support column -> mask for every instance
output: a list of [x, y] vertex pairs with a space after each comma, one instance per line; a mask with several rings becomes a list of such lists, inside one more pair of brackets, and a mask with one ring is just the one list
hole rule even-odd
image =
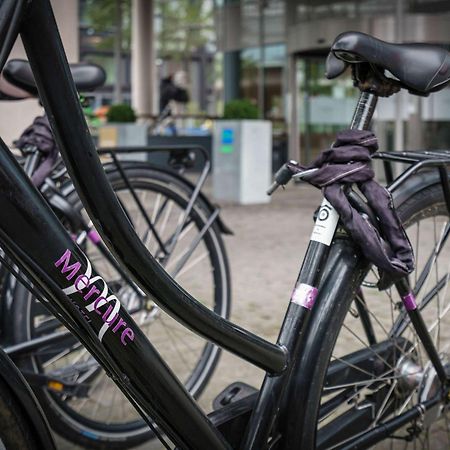
[[259, 59], [258, 82], [258, 105], [260, 118], [263, 119], [265, 118], [265, 11], [265, 0], [259, 0], [258, 10], [259, 14], [259, 24], [258, 28], [259, 34], [258, 38], [259, 52]]
[[147, 119], [156, 112], [157, 93], [156, 80], [156, 69], [154, 40], [154, 0], [132, 0], [132, 27], [131, 60], [131, 91], [132, 105], [137, 115], [138, 119]]
[[241, 5], [239, 1], [233, 0], [225, 0], [222, 10], [223, 12], [221, 19], [223, 28], [222, 35], [222, 41], [221, 45], [224, 52], [223, 54], [224, 88], [223, 94], [225, 103], [240, 97], [240, 85], [241, 67], [240, 52], [241, 42], [240, 38], [241, 28]]
[[297, 81], [297, 58], [292, 52], [289, 45], [290, 39], [290, 31], [292, 26], [298, 26], [296, 18], [297, 14], [297, 2], [294, 0], [289, 0], [285, 2], [285, 16], [284, 20], [285, 28], [286, 54], [286, 65], [287, 69], [286, 77], [285, 114], [288, 133], [288, 160], [301, 161], [300, 137], [299, 126], [298, 107], [299, 87]]
[[[395, 112], [396, 116], [395, 120], [394, 137], [394, 151], [404, 151], [404, 130], [403, 111], [406, 106], [406, 102], [404, 101], [403, 92], [400, 92], [395, 95]], [[403, 17], [404, 13], [403, 8], [403, 0], [397, 0], [396, 9], [396, 19], [395, 23], [396, 29], [396, 39], [397, 43], [401, 43], [403, 40]]]
[[224, 52], [224, 101], [227, 102], [239, 98], [240, 93], [239, 90], [240, 66], [240, 50], [230, 51]]
[[115, 0], [115, 25], [114, 48], [115, 76], [114, 88], [113, 93], [113, 103], [118, 104], [123, 103], [123, 97], [122, 93], [123, 83], [123, 69], [122, 50], [123, 28], [123, 5], [122, 0]]
[[295, 55], [291, 54], [288, 57], [288, 99], [286, 107], [286, 117], [288, 128], [288, 159], [291, 160], [300, 161], [300, 144], [298, 108], [298, 97], [297, 74], [297, 69], [296, 67], [297, 59]]

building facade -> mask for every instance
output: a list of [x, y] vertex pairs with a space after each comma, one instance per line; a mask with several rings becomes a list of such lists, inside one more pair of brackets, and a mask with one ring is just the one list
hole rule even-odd
[[[225, 98], [240, 96], [249, 97], [259, 105], [262, 117], [284, 121], [289, 137], [290, 157], [307, 162], [332, 141], [336, 132], [349, 124], [358, 93], [352, 86], [352, 80], [348, 72], [336, 80], [325, 80], [325, 59], [334, 39], [339, 33], [352, 30], [368, 33], [386, 41], [411, 43], [426, 42], [450, 48], [450, 2], [438, 0], [356, 0], [346, 1], [324, 0], [226, 0], [219, 3], [217, 15], [220, 48], [224, 53]], [[428, 147], [447, 149], [450, 145], [450, 87], [425, 99], [403, 93], [387, 99], [380, 99], [375, 125], [382, 149], [390, 150], [417, 149]]]
[[[142, 118], [156, 112], [158, 80], [184, 64], [190, 80], [190, 92], [196, 106], [192, 112], [205, 112], [214, 115], [220, 112], [222, 102], [241, 97], [249, 98], [259, 107], [260, 115], [273, 121], [276, 140], [289, 145], [289, 157], [307, 162], [334, 139], [335, 132], [348, 126], [358, 94], [348, 73], [333, 81], [324, 78], [325, 58], [334, 39], [341, 32], [351, 30], [362, 31], [391, 42], [427, 42], [450, 48], [450, 1], [443, 0], [204, 0], [203, 4], [213, 11], [213, 27], [208, 19], [175, 28], [180, 32], [198, 32], [203, 25], [206, 41], [183, 62], [159, 58], [157, 41], [162, 25], [161, 7], [180, 0], [130, 0], [132, 11], [130, 40], [135, 43], [123, 54], [122, 75], [123, 100], [132, 103]], [[448, 148], [450, 140], [450, 87], [425, 99], [403, 93], [379, 102], [375, 124], [382, 149], [391, 150], [430, 148]], [[118, 72], [114, 66], [112, 48], [97, 46], [98, 42], [112, 38], [115, 30], [97, 33], [85, 13], [87, 0], [52, 0], [69, 61], [90, 60], [106, 66], [108, 74], [107, 86], [97, 94], [99, 103], [111, 103], [113, 96], [113, 85]], [[14, 104], [0, 104], [4, 111], [0, 132], [9, 145], [41, 110], [37, 101], [28, 100]], [[13, 51], [13, 57], [26, 57], [19, 41]], [[184, 41], [181, 34], [172, 42]]]

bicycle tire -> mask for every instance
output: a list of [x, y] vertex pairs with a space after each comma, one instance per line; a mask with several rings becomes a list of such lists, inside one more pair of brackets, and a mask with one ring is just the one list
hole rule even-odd
[[[351, 361], [344, 356], [337, 356], [339, 347], [344, 341], [348, 352], [352, 347], [351, 339], [345, 340], [346, 336], [354, 334], [354, 340], [360, 343], [362, 350], [363, 335], [355, 325], [355, 312], [350, 310], [354, 297], [350, 297], [332, 302], [317, 302], [306, 332], [298, 362], [293, 376], [295, 380], [294, 394], [287, 402], [287, 411], [296, 411], [295, 418], [288, 417], [289, 413], [284, 415], [283, 444], [278, 448], [307, 450], [311, 449], [340, 448], [345, 445], [351, 446], [353, 437], [349, 433], [363, 434], [357, 427], [350, 431], [346, 429], [344, 419], [349, 419], [352, 409], [367, 407], [361, 392], [365, 387], [379, 390], [384, 395], [384, 389], [390, 384], [391, 393], [387, 392], [384, 405], [375, 413], [375, 424], [392, 417], [400, 411], [400, 399], [411, 402], [416, 395], [423, 395], [424, 391], [423, 379], [409, 391], [396, 391], [403, 381], [403, 372], [397, 372], [404, 362], [401, 353], [396, 352], [395, 370], [383, 373], [385, 382], [380, 385], [366, 381], [357, 385], [331, 385], [326, 383], [326, 376], [334, 361]], [[398, 197], [403, 198], [401, 204], [397, 205], [397, 211], [402, 222], [410, 234], [413, 227], [419, 227], [431, 219], [436, 223], [436, 218], [448, 224], [449, 216], [445, 203], [441, 186], [437, 184], [423, 188], [418, 184], [414, 192], [399, 192]], [[406, 448], [405, 444], [414, 431], [411, 426], [403, 428], [403, 433], [396, 434], [375, 448]], [[382, 321], [383, 311], [379, 309], [370, 315], [379, 334], [385, 333], [375, 320]], [[408, 345], [403, 347], [405, 355], [413, 355], [419, 361], [420, 346], [414, 349]], [[421, 431], [424, 435], [411, 440], [414, 450], [424, 437], [429, 438], [431, 428]], [[434, 450], [448, 448], [450, 437], [448, 433], [446, 443], [432, 446]], [[336, 399], [344, 392], [350, 395], [342, 397], [333, 405], [331, 401], [326, 403], [334, 394]], [[430, 364], [426, 365], [422, 362], [424, 374], [431, 378]], [[446, 240], [446, 246], [439, 256], [447, 257], [450, 243]], [[371, 304], [371, 308], [387, 307], [369, 300], [366, 305]], [[362, 286], [366, 289], [373, 287], [365, 276]], [[406, 336], [406, 331], [402, 334], [391, 334], [396, 339]], [[366, 343], [367, 348], [374, 349], [376, 344]], [[432, 302], [423, 307], [423, 313], [427, 314], [426, 309]], [[394, 328], [387, 328], [388, 333], [393, 333]], [[396, 394], [399, 398], [397, 402], [392, 400]], [[399, 297], [397, 306], [401, 312], [400, 301]], [[441, 432], [434, 427], [432, 433]], [[374, 359], [381, 356], [374, 352]], [[402, 442], [400, 447], [393, 445]], [[409, 322], [406, 329], [411, 330]], [[404, 400], [407, 394], [410, 400]], [[391, 318], [393, 324], [397, 319]], [[421, 239], [417, 235], [417, 243]], [[415, 276], [409, 278], [417, 280]], [[372, 314], [376, 314], [374, 320]]]
[[[104, 448], [105, 444], [110, 448], [128, 448], [151, 439], [155, 436], [142, 419], [137, 417], [131, 422], [106, 425], [97, 419], [85, 417], [71, 408], [55, 394], [45, 389], [36, 389], [36, 394], [54, 430], [67, 439], [77, 444], [94, 448]], [[230, 277], [227, 256], [217, 223], [213, 223], [203, 238], [208, 251], [212, 269], [214, 288], [214, 299], [213, 306], [216, 312], [225, 317], [230, 317]], [[150, 191], [163, 195], [184, 209], [192, 192], [179, 179], [141, 164], [137, 168], [124, 168], [133, 187], [141, 189], [145, 187]], [[15, 342], [21, 342], [33, 336], [31, 313], [32, 307], [36, 302], [22, 284], [17, 283], [14, 298], [13, 320], [15, 332], [14, 337]], [[221, 350], [210, 343], [206, 343], [198, 361], [187, 382], [193, 396], [199, 397], [217, 365]], [[198, 198], [191, 214], [198, 229], [202, 227], [211, 213], [206, 205]], [[109, 170], [108, 177], [116, 192], [126, 192], [126, 184], [118, 171]], [[20, 362], [20, 367], [39, 372], [43, 369], [34, 356]], [[81, 209], [81, 204], [75, 192], [70, 189], [65, 189], [72, 193], [67, 197]], [[25, 310], [27, 319], [22, 319]], [[133, 212], [127, 211], [130, 218]]]
[[38, 441], [32, 429], [32, 427], [21, 405], [10, 388], [0, 378], [0, 449], [3, 450], [39, 450], [37, 445]]

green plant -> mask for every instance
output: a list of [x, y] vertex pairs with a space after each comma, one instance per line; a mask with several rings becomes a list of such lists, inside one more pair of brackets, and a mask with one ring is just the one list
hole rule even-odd
[[110, 122], [136, 122], [136, 116], [134, 111], [132, 107], [126, 104], [115, 104], [110, 107], [106, 115], [107, 121]]
[[236, 99], [230, 101], [225, 104], [223, 118], [226, 119], [258, 119], [258, 108], [252, 103], [247, 99]]

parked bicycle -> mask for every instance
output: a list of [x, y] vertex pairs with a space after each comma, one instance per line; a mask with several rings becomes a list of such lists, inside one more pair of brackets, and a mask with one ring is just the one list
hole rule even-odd
[[[102, 286], [88, 258], [70, 237], [8, 152], [4, 144], [0, 142], [0, 209], [9, 220], [0, 219], [0, 242], [5, 251], [45, 295], [46, 306], [65, 323], [95, 357], [151, 427], [151, 416], [166, 436], [154, 429], [166, 447], [201, 450], [238, 448], [255, 449], [367, 448], [388, 439], [426, 447], [428, 438], [436, 439], [436, 424], [446, 424], [449, 394], [448, 346], [449, 272], [450, 185], [447, 169], [450, 162], [448, 154], [407, 153], [399, 156], [412, 164], [390, 187], [404, 226], [431, 218], [431, 232], [436, 225], [435, 239], [423, 241], [417, 233], [422, 262], [413, 270], [410, 248], [389, 202], [380, 210], [378, 200], [367, 203], [353, 187], [352, 180], [359, 183], [360, 190], [369, 197], [376, 191], [383, 201], [389, 198], [386, 191], [373, 186], [368, 162], [376, 147], [376, 138], [367, 131], [379, 95], [392, 95], [402, 87], [422, 96], [438, 90], [450, 81], [450, 63], [447, 51], [437, 47], [389, 44], [360, 33], [347, 33], [336, 38], [328, 64], [328, 77], [338, 77], [350, 64], [356, 85], [362, 91], [349, 132], [339, 136], [335, 145], [308, 170], [290, 162], [276, 178], [277, 184], [286, 184], [293, 176], [326, 188], [330, 201], [323, 201], [277, 343], [272, 344], [206, 309], [171, 278], [144, 246], [120, 206], [107, 180], [84, 123], [48, 0], [5, 0], [0, 7], [0, 36], [5, 36], [0, 68], [19, 30], [68, 170], [92, 220], [109, 248], [142, 289], [181, 323], [193, 331], [265, 370], [267, 375], [259, 392], [230, 403], [206, 417], [113, 293], [93, 294]], [[388, 308], [373, 290], [375, 284], [393, 296]], [[352, 345], [334, 347], [347, 330], [355, 338]], [[393, 316], [391, 329], [379, 326], [386, 308]], [[378, 280], [370, 273], [375, 259], [383, 276]], [[356, 225], [367, 231], [367, 246], [361, 245], [365, 235], [354, 230]], [[118, 312], [111, 327], [109, 311], [115, 306]], [[384, 159], [396, 160], [399, 155], [382, 153]], [[4, 431], [5, 440], [15, 429]], [[95, 299], [85, 302], [91, 291]], [[349, 312], [351, 324], [343, 322]], [[17, 428], [26, 426], [18, 419]]]
[[[230, 310], [230, 280], [227, 258], [221, 235], [229, 232], [220, 220], [219, 212], [200, 191], [209, 171], [209, 163], [206, 152], [201, 148], [167, 150], [170, 168], [158, 167], [145, 162], [121, 161], [120, 156], [138, 149], [101, 149], [108, 179], [124, 210], [145, 244], [162, 265], [187, 289], [202, 298], [202, 303], [227, 318]], [[39, 301], [27, 282], [19, 283], [4, 267], [2, 279], [2, 342], [7, 353], [14, 359], [33, 388], [53, 428], [67, 439], [84, 446], [104, 446], [126, 448], [150, 439], [154, 434], [131, 408], [96, 362], [74, 337], [70, 335]], [[153, 336], [165, 358], [195, 398], [199, 396], [212, 375], [220, 355], [219, 348], [188, 335], [139, 289], [111, 255], [90, 222], [61, 161], [46, 118], [40, 116], [26, 131], [17, 143], [23, 154], [23, 167], [74, 239], [84, 250], [105, 281], [119, 292], [124, 305], [140, 323], [146, 334]], [[17, 100], [38, 96], [29, 63], [23, 60], [10, 60], [4, 68], [1, 88], [2, 100]], [[79, 90], [93, 90], [105, 82], [104, 70], [92, 64], [73, 64], [70, 69]], [[205, 165], [195, 185], [180, 175], [195, 162], [195, 157], [205, 158]], [[108, 392], [110, 401], [104, 400]]]

